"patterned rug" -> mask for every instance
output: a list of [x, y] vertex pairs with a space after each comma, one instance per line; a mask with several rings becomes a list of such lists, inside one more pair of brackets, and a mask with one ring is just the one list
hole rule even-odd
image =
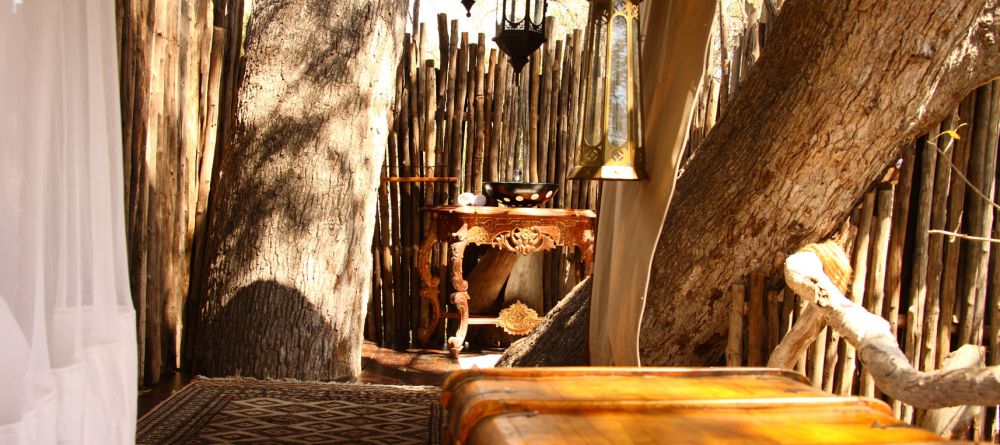
[[439, 388], [327, 383], [297, 383], [198, 378], [165, 401], [138, 421], [137, 443], [142, 445], [240, 443], [325, 444], [440, 444], [444, 416], [439, 402], [440, 392]]

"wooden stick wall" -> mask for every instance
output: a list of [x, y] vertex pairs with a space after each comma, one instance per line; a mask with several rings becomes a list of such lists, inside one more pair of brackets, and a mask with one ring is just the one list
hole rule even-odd
[[228, 133], [232, 121], [244, 10], [243, 0], [163, 0], [136, 2], [120, 0], [117, 4], [124, 160], [125, 200], [127, 207], [127, 235], [133, 303], [136, 310], [141, 384], [155, 384], [164, 370], [177, 366], [182, 314], [191, 279], [192, 261], [198, 261], [198, 241], [202, 240], [217, 147]]
[[[995, 218], [998, 200], [996, 159], [1000, 126], [1000, 79], [979, 88], [960, 103], [954, 114], [907, 149], [899, 167], [891, 169], [886, 179], [874, 185], [835, 237], [853, 258], [854, 274], [849, 296], [855, 301], [888, 320], [908, 358], [920, 370], [938, 370], [948, 353], [967, 343], [986, 347], [988, 365], [1000, 365], [1000, 259], [989, 239], [1000, 239], [1000, 222]], [[762, 277], [754, 273], [747, 278], [749, 293], [743, 284], [733, 285], [729, 294], [732, 304], [727, 362], [729, 366], [761, 366], [801, 313], [801, 302], [778, 281], [769, 287], [760, 285]], [[837, 337], [822, 334], [798, 366], [817, 387], [836, 394], [882, 397], [859, 361], [855, 350]], [[966, 433], [970, 439], [998, 439], [996, 407], [986, 407]], [[920, 425], [924, 412], [888, 399], [899, 419]], [[961, 138], [956, 140], [944, 133], [951, 130]]]
[[[854, 275], [849, 297], [887, 319], [908, 358], [921, 370], [938, 369], [949, 352], [966, 343], [986, 346], [988, 365], [1000, 365], [1000, 258], [987, 238], [1000, 239], [1000, 218], [996, 218], [997, 174], [998, 131], [1000, 127], [1000, 80], [979, 88], [958, 105], [953, 115], [905, 150], [899, 166], [893, 169], [867, 193], [835, 237], [852, 257]], [[765, 276], [751, 273], [742, 283], [734, 284], [727, 295], [732, 302], [726, 361], [729, 366], [763, 366], [774, 349], [799, 316], [804, 304], [777, 279], [767, 285]], [[766, 1], [758, 11], [747, 1], [747, 26], [730, 47], [724, 18], [717, 19], [721, 45], [710, 52], [706, 76], [692, 122], [685, 157], [690, 156], [725, 111], [727, 103], [766, 46], [767, 26], [781, 7]], [[857, 352], [831, 330], [824, 330], [796, 366], [817, 387], [836, 394], [882, 397], [858, 360]], [[987, 407], [965, 433], [969, 439], [1000, 439], [996, 407]], [[924, 413], [888, 399], [900, 420], [920, 424]], [[977, 239], [964, 239], [941, 232], [961, 233]], [[959, 140], [939, 134], [955, 130]]]
[[[473, 35], [458, 31], [458, 22], [440, 14], [434, 31], [429, 24], [420, 24], [416, 32], [406, 35], [403, 61], [398, 62], [396, 99], [387, 149], [383, 184], [379, 191], [378, 225], [373, 247], [376, 268], [365, 336], [377, 343], [399, 349], [411, 346], [415, 339], [414, 333], [427, 319], [430, 309], [419, 296], [420, 282], [417, 272], [416, 254], [428, 222], [420, 208], [454, 202], [460, 192], [481, 192], [483, 182], [514, 180], [515, 105], [518, 98], [518, 81], [529, 107], [527, 135], [529, 167], [525, 181], [559, 183], [559, 192], [546, 206], [568, 208], [596, 208], [599, 192], [595, 181], [567, 181], [568, 171], [576, 162], [577, 134], [581, 120], [583, 34], [579, 29], [560, 39], [551, 36], [518, 78], [503, 53], [487, 46], [484, 34]], [[545, 253], [544, 276], [545, 307], [550, 308], [576, 283], [572, 266], [577, 253], [559, 250]], [[438, 62], [423, 59], [427, 31], [439, 33]], [[437, 276], [448, 267], [443, 245], [433, 262]], [[444, 329], [440, 329], [430, 341], [430, 347], [444, 344]], [[448, 298], [447, 280], [442, 280], [441, 296]]]

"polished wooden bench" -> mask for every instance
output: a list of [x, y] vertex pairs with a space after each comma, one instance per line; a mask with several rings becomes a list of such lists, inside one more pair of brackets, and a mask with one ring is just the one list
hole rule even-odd
[[449, 414], [445, 436], [449, 444], [643, 444], [666, 443], [701, 444], [841, 444], [874, 443], [886, 444], [951, 443], [932, 433], [897, 421], [886, 403], [870, 398], [832, 396], [812, 387], [804, 377], [794, 372], [773, 369], [751, 368], [522, 368], [518, 369], [472, 370], [451, 373], [444, 386], [442, 401]]

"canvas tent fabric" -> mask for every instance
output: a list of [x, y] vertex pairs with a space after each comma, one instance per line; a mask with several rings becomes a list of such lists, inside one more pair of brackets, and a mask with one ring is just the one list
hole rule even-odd
[[26, 0], [0, 5], [0, 176], [0, 361], [0, 381], [5, 387], [0, 402], [0, 444], [103, 444], [134, 443], [137, 378], [135, 320], [128, 284], [125, 245], [121, 137], [116, 45], [115, 2], [108, 0]]
[[594, 272], [589, 342], [591, 364], [602, 366], [640, 366], [638, 344], [639, 332], [654, 250], [664, 221], [698, 88], [703, 77], [716, 2], [697, 0], [656, 0], [643, 2], [642, 84], [646, 134], [647, 166], [651, 179], [645, 182], [608, 182], [603, 185]]

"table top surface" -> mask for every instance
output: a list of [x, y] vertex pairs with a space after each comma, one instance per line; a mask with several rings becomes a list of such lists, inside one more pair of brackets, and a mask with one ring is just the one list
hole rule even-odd
[[583, 209], [530, 208], [495, 207], [489, 206], [462, 206], [444, 205], [442, 206], [427, 207], [422, 210], [429, 212], [460, 216], [471, 216], [475, 215], [509, 217], [524, 217], [547, 218], [584, 218], [595, 219], [597, 215], [594, 211]]

